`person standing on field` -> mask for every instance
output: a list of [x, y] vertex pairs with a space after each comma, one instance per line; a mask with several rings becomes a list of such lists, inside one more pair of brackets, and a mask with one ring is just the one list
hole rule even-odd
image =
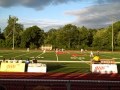
[[90, 55], [91, 58], [94, 57], [93, 52], [91, 50]]

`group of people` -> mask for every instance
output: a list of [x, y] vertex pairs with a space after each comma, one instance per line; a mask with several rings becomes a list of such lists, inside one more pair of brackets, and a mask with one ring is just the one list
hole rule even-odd
[[[100, 60], [99, 51], [98, 51], [95, 53], [92, 52], [94, 51], [90, 51], [90, 58], [91, 58], [93, 62], [100, 62]], [[81, 49], [81, 53], [83, 53], [87, 51], [88, 50]]]

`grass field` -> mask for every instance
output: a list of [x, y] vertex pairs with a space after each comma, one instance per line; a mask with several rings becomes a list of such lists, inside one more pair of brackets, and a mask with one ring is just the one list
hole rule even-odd
[[[90, 64], [87, 62], [89, 62], [91, 58], [90, 57], [90, 51], [89, 51], [82, 53], [79, 51], [67, 51], [61, 52], [57, 54], [56, 55], [55, 51], [46, 51], [44, 54], [43, 51], [35, 50], [31, 50], [28, 52], [25, 50], [0, 50], [0, 60], [3, 60], [5, 58], [6, 60], [10, 59], [14, 59], [14, 58], [18, 60], [27, 60], [29, 58], [31, 61], [34, 57], [35, 58], [40, 62], [47, 64], [47, 72], [64, 72], [69, 73], [73, 72], [78, 73], [90, 73]], [[99, 53], [101, 59], [115, 59], [116, 62], [120, 62], [120, 52], [102, 52], [101, 50], [100, 55]], [[92, 53], [96, 54], [97, 52], [95, 51]], [[50, 61], [54, 61], [55, 62], [50, 62]], [[77, 56], [75, 57], [72, 56]], [[119, 67], [119, 64], [118, 65]]]

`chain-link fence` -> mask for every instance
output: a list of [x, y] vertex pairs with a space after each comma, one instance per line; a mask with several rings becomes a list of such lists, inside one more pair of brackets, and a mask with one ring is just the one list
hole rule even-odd
[[0, 90], [120, 90], [120, 81], [112, 81], [96, 80], [61, 80], [45, 79], [0, 79]]

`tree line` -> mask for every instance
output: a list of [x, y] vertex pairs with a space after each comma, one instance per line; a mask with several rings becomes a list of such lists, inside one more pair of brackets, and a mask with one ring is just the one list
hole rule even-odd
[[110, 25], [104, 28], [96, 29], [91, 29], [84, 26], [80, 27], [70, 24], [64, 25], [64, 26], [57, 29], [53, 28], [46, 32], [44, 30], [37, 26], [32, 26], [25, 29], [24, 30], [24, 26], [22, 24], [18, 23], [18, 18], [16, 17], [9, 16], [8, 20], [7, 25], [3, 31], [2, 33], [0, 28], [0, 48], [12, 48], [13, 44], [13, 36], [14, 38], [14, 44], [15, 48], [29, 48], [33, 49], [41, 47], [43, 45], [52, 45], [54, 49], [55, 48], [62, 48], [72, 50], [86, 49], [101, 50], [111, 50], [112, 46], [112, 29], [113, 27], [113, 40], [114, 50], [120, 50], [120, 21], [114, 23], [112, 27], [112, 25]]

